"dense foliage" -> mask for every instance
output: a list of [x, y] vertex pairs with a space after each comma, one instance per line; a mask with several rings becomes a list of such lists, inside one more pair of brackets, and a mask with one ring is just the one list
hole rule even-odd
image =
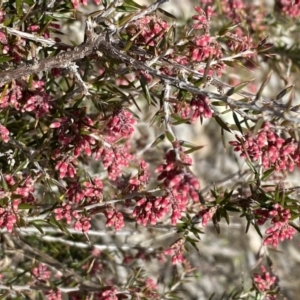
[[[0, 261], [1, 299], [191, 299], [183, 292], [186, 279], [197, 281], [197, 266], [188, 253], [201, 250], [201, 239], [210, 223], [219, 234], [224, 220], [229, 226], [232, 218], [239, 218], [246, 223], [246, 232], [253, 227], [261, 238], [261, 248], [275, 248], [285, 240], [291, 240], [299, 230], [299, 214], [298, 188], [286, 179], [300, 167], [299, 116], [297, 102], [297, 75], [299, 71], [299, 46], [295, 41], [299, 35], [300, 1], [284, 1], [202, 0], [195, 6], [193, 14], [187, 18], [172, 15], [164, 4], [168, 0], [160, 0], [147, 7], [131, 0], [96, 0], [88, 5], [87, 1], [1, 0], [0, 21], [0, 86], [1, 90], [0, 113], [0, 223], [2, 240]], [[257, 262], [260, 269], [252, 274], [252, 285], [237, 288], [225, 299], [279, 299], [283, 294], [267, 249]], [[200, 140], [208, 127], [215, 133], [206, 135], [215, 146], [211, 146], [212, 158], [232, 161], [232, 171], [210, 176], [210, 169], [201, 169], [195, 156], [209, 147]], [[76, 44], [76, 33], [72, 32], [76, 23], [85, 34], [83, 42]], [[269, 84], [274, 77], [277, 90], [270, 95]], [[177, 128], [183, 130], [187, 140], [181, 138]], [[196, 130], [199, 139], [188, 140]], [[203, 299], [196, 292], [193, 299]]]

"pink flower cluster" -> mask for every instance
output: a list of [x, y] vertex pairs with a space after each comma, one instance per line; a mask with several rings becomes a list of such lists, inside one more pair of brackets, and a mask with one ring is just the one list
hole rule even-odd
[[211, 16], [212, 14], [212, 8], [209, 6], [204, 10], [198, 6], [195, 6], [194, 8], [198, 14], [193, 16], [192, 19], [196, 21], [196, 23], [193, 27], [196, 29], [204, 29], [205, 33], [209, 33], [210, 23]]
[[[88, 3], [88, 0], [70, 0], [74, 8], [74, 9], [78, 9], [80, 6], [81, 5], [85, 5], [85, 7]], [[101, 4], [101, 0], [94, 0], [95, 5], [99, 5]]]
[[[8, 203], [6, 206], [7, 207], [0, 207], [0, 228], [6, 227], [8, 232], [12, 232], [12, 231], [14, 227], [17, 222], [18, 218], [19, 218], [17, 212], [18, 212], [18, 208], [20, 201], [18, 200], [12, 200], [14, 201]], [[3, 191], [0, 191], [1, 198], [3, 195]]]
[[111, 146], [103, 146], [98, 148], [96, 152], [95, 159], [96, 160], [97, 160], [101, 159], [104, 167], [108, 172], [108, 178], [111, 180], [116, 180], [122, 173], [121, 169], [129, 166], [129, 162], [133, 159], [133, 157], [129, 152], [129, 145], [119, 146], [109, 145]]
[[72, 157], [67, 157], [69, 158], [63, 159], [58, 161], [55, 166], [55, 170], [59, 172], [59, 178], [63, 179], [64, 178], [67, 176], [71, 178], [74, 178], [76, 173], [76, 169], [72, 159]]
[[74, 227], [75, 230], [79, 230], [83, 232], [87, 232], [90, 228], [91, 226], [90, 222], [91, 218], [83, 215], [79, 213], [75, 206], [67, 202], [64, 202], [59, 208], [55, 208], [54, 210], [55, 218], [57, 221], [61, 220], [65, 220], [68, 225], [70, 225], [71, 224], [73, 220], [75, 220]]
[[7, 227], [8, 232], [12, 232], [13, 228], [16, 224], [19, 219], [19, 213], [18, 211], [20, 203], [31, 203], [35, 200], [33, 195], [34, 189], [33, 185], [34, 183], [30, 176], [22, 176], [18, 183], [13, 176], [9, 175], [5, 175], [1, 178], [5, 183], [8, 189], [0, 188], [0, 199], [7, 199], [0, 208], [0, 227]]
[[132, 113], [127, 110], [123, 109], [118, 109], [120, 110], [115, 111], [111, 117], [106, 125], [106, 141], [110, 143], [116, 142], [119, 139], [124, 138], [128, 138], [132, 135], [134, 131], [134, 127], [132, 126], [136, 124], [136, 120], [133, 117]]
[[54, 211], [56, 220], [65, 220], [67, 224], [71, 224], [73, 220], [75, 221], [74, 225], [74, 229], [86, 232], [91, 228], [90, 220], [91, 218], [87, 216], [80, 213], [77, 208], [95, 203], [97, 203], [103, 199], [103, 183], [97, 176], [89, 181], [85, 182], [81, 184], [76, 181], [69, 183], [67, 188], [66, 201], [62, 203], [61, 207], [56, 208]]
[[199, 117], [210, 118], [212, 117], [212, 111], [209, 105], [209, 99], [206, 97], [202, 95], [196, 95], [192, 100], [190, 105], [191, 109], [191, 122], [194, 123]]
[[173, 265], [177, 263], [183, 263], [184, 261], [183, 253], [184, 249], [184, 241], [185, 240], [181, 239], [172, 244], [170, 248], [166, 249], [164, 252], [165, 255], [169, 255], [172, 256], [172, 263]]
[[292, 239], [296, 231], [290, 224], [289, 226], [289, 221], [291, 218], [290, 209], [285, 209], [279, 204], [277, 203], [273, 205], [272, 210], [263, 209], [259, 209], [254, 211], [255, 217], [256, 215], [258, 225], [263, 225], [270, 217], [271, 221], [272, 227], [266, 230], [266, 234], [268, 235], [264, 241], [264, 245], [271, 245], [274, 247], [276, 247], [280, 241], [281, 242], [287, 239]]
[[117, 211], [115, 207], [112, 205], [107, 205], [104, 213], [107, 219], [106, 226], [109, 227], [114, 227], [116, 231], [117, 231], [124, 227], [125, 226], [124, 222], [124, 218], [121, 212]]
[[88, 156], [92, 156], [92, 146], [96, 144], [95, 139], [87, 133], [93, 132], [92, 127], [95, 123], [85, 114], [86, 108], [82, 108], [76, 109], [68, 112], [68, 116], [63, 117], [59, 119], [52, 123], [49, 127], [55, 129], [55, 132], [58, 136], [58, 140], [61, 146], [56, 150], [58, 154], [70, 150], [72, 146], [74, 149], [74, 157], [78, 157], [83, 152]]
[[299, 17], [300, 15], [300, 1], [298, 0], [276, 0], [276, 3], [280, 10], [281, 10], [287, 15], [293, 18]]
[[235, 21], [233, 22], [237, 23], [241, 22], [241, 19], [242, 15], [241, 14], [244, 9], [245, 11], [246, 6], [243, 0], [222, 0], [221, 3], [221, 7], [224, 13], [229, 19]]
[[117, 300], [120, 298], [116, 295], [117, 293], [117, 289], [113, 286], [109, 286], [105, 288], [103, 292], [98, 295], [97, 299], [102, 300]]
[[35, 279], [39, 281], [45, 281], [49, 279], [51, 275], [51, 271], [49, 271], [48, 267], [45, 265], [41, 263], [31, 271]]
[[9, 132], [7, 128], [1, 124], [0, 125], [0, 136], [2, 140], [6, 143], [9, 141]]
[[158, 173], [158, 180], [163, 180], [164, 186], [172, 190], [172, 194], [176, 197], [181, 197], [186, 199], [190, 196], [193, 201], [198, 201], [199, 197], [197, 191], [200, 187], [198, 179], [191, 173], [186, 170], [186, 166], [191, 166], [192, 160], [189, 155], [185, 154], [180, 147], [176, 147], [170, 150], [166, 154], [166, 163], [160, 166], [156, 169], [156, 173]]
[[[277, 280], [275, 276], [271, 276], [271, 275], [266, 269], [264, 266], [261, 266], [261, 273], [263, 274], [254, 274], [254, 276], [253, 280], [256, 287], [260, 292], [264, 292], [264, 294], [272, 291], [275, 287], [275, 285]], [[276, 295], [268, 294], [267, 293], [265, 299], [272, 300], [276, 300]]]
[[45, 82], [37, 80], [32, 82], [30, 88], [26, 88], [21, 87], [18, 83], [12, 83], [10, 87], [6, 90], [5, 95], [2, 99], [0, 104], [0, 108], [3, 109], [10, 106], [15, 108], [17, 110], [21, 110], [21, 112], [34, 112], [36, 118], [40, 118], [48, 113], [52, 107], [51, 102], [52, 97], [49, 95], [45, 89]]
[[205, 227], [212, 218], [216, 212], [217, 208], [218, 207], [209, 207], [211, 208], [206, 208], [201, 210], [198, 214], [198, 215], [202, 220], [202, 226]]
[[152, 225], [154, 225], [167, 214], [170, 208], [170, 199], [168, 196], [164, 196], [160, 197], [148, 196], [150, 197], [145, 197], [138, 200], [135, 208], [132, 215], [136, 218], [138, 224], [143, 224], [141, 225], [146, 226], [148, 222]]
[[295, 165], [300, 166], [300, 150], [298, 145], [291, 138], [285, 139], [280, 137], [270, 128], [270, 124], [265, 123], [255, 136], [251, 132], [242, 137], [236, 136], [237, 141], [233, 141], [229, 142], [234, 147], [234, 151], [238, 151], [241, 152], [241, 157], [245, 158], [249, 157], [253, 161], [260, 161], [262, 165], [265, 169], [274, 167], [276, 171], [285, 170], [293, 171]]
[[201, 121], [203, 117], [206, 118], [211, 118], [212, 116], [212, 111], [209, 104], [209, 99], [206, 97], [202, 95], [195, 95], [189, 104], [186, 102], [180, 102], [172, 103], [173, 108], [175, 113], [179, 114], [182, 118], [190, 120], [191, 123], [195, 123], [200, 116]]
[[213, 38], [208, 35], [203, 35], [201, 36], [196, 36], [193, 41], [194, 45], [190, 48], [191, 52], [191, 60], [197, 62], [202, 62], [210, 58], [218, 59], [222, 57], [222, 53], [221, 49], [219, 45]]
[[145, 285], [145, 287], [143, 289], [141, 294], [148, 299], [160, 299], [160, 296], [157, 289], [158, 289], [158, 287], [155, 281], [151, 278], [147, 278], [144, 283]]
[[168, 30], [169, 26], [168, 24], [157, 16], [155, 15], [151, 15], [153, 16], [146, 16], [133, 23], [129, 25], [126, 29], [127, 34], [131, 37], [138, 35], [136, 39], [135, 40], [136, 43], [144, 45], [155, 46], [155, 42], [159, 38]]
[[[22, 38], [10, 40], [4, 32], [0, 31], [0, 42], [3, 46], [2, 50], [2, 54], [6, 54], [13, 58], [16, 63], [20, 63], [22, 58], [27, 56], [26, 55], [25, 48], [26, 41]], [[3, 11], [1, 15], [0, 13], [0, 19], [4, 17]]]
[[47, 300], [62, 300], [62, 293], [58, 290], [51, 290], [46, 292], [47, 298]]
[[122, 190], [123, 190], [123, 195], [124, 193], [126, 194], [136, 192], [145, 189], [145, 188], [148, 183], [150, 179], [150, 176], [148, 164], [143, 160], [140, 163], [138, 174], [134, 176], [127, 180], [125, 180], [117, 186]]
[[[181, 217], [181, 212], [185, 211], [188, 204], [189, 198], [190, 198], [195, 202], [199, 201], [199, 196], [197, 191], [199, 190], [200, 186], [198, 179], [191, 173], [187, 171], [186, 167], [191, 165], [192, 161], [190, 157], [182, 151], [181, 147], [175, 144], [178, 142], [174, 142], [174, 149], [168, 151], [166, 155], [166, 163], [158, 167], [155, 171], [159, 174], [158, 176], [158, 180], [163, 180], [163, 184], [167, 189], [168, 193], [168, 197], [162, 200], [164, 204], [167, 201], [171, 202], [172, 212], [171, 220], [173, 225], [176, 225], [178, 221]], [[161, 212], [165, 212], [166, 208], [160, 204], [157, 204]]]

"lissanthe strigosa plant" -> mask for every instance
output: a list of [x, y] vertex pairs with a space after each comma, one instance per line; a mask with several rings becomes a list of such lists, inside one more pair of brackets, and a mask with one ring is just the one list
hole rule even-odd
[[[270, 252], [275, 249], [288, 251], [291, 260], [295, 244], [284, 240], [297, 240], [299, 209], [299, 188], [295, 179], [300, 165], [299, 122], [299, 56], [300, 0], [277, 1], [215, 0], [189, 1], [183, 5], [173, 0], [160, 0], [146, 5], [138, 0], [99, 0], [89, 1], [67, 0], [7, 0], [0, 2], [0, 226], [1, 233], [0, 282], [1, 299], [93, 299], [106, 300], [129, 299], [222, 299], [297, 299], [297, 288], [287, 285], [285, 274], [293, 275], [294, 269], [290, 264], [280, 262], [288, 253]], [[192, 8], [180, 12], [186, 4]]]

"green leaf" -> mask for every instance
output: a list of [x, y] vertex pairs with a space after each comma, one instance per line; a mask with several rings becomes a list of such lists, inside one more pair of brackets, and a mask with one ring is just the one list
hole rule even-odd
[[256, 135], [261, 128], [264, 122], [264, 119], [263, 118], [259, 118], [256, 123], [255, 125], [252, 133], [254, 134], [252, 135]]
[[1, 171], [0, 172], [1, 179], [2, 185], [2, 186], [5, 192], [9, 191], [9, 188], [5, 179]]
[[71, 234], [66, 227], [62, 222], [58, 222], [54, 217], [51, 217], [50, 222], [53, 225], [57, 227], [63, 232], [67, 234], [68, 236], [72, 236]]
[[52, 17], [52, 18], [57, 19], [67, 19], [65, 20], [75, 19], [73, 12], [57, 13], [59, 12], [46, 12], [45, 14]]
[[157, 145], [162, 142], [165, 138], [165, 134], [161, 134], [161, 135], [157, 137], [155, 141], [152, 143], [151, 147], [153, 147]]
[[239, 26], [239, 24], [236, 24], [230, 23], [226, 25], [218, 32], [219, 37], [220, 36], [221, 36], [225, 35], [228, 31], [229, 32], [233, 30]]
[[259, 90], [256, 95], [255, 100], [255, 101], [259, 99], [260, 98], [263, 91], [263, 90], [267, 84], [270, 80], [272, 73], [272, 71], [270, 71], [266, 78], [260, 87]]
[[235, 112], [234, 111], [232, 112], [234, 121], [237, 127], [241, 133], [242, 134], [243, 134], [243, 130], [241, 126], [240, 122]]
[[144, 7], [140, 5], [139, 4], [132, 0], [125, 0], [124, 3], [124, 5], [129, 5], [135, 7], [139, 9], [141, 9]]
[[0, 63], [3, 63], [11, 60], [12, 58], [10, 56], [6, 55], [0, 55]]
[[199, 150], [203, 148], [205, 146], [195, 146], [186, 151], [184, 151], [185, 154], [189, 154]]
[[176, 139], [175, 138], [171, 132], [170, 131], [166, 131], [166, 136], [169, 141], [172, 142]]
[[249, 167], [253, 173], [254, 175], [255, 173], [255, 175], [259, 173], [257, 171], [251, 162], [247, 159], [246, 162]]
[[276, 100], [278, 100], [282, 98], [291, 91], [294, 87], [294, 85], [292, 85], [288, 87], [283, 90], [276, 96]]
[[164, 15], [170, 18], [177, 20], [177, 18], [172, 14], [166, 11], [161, 8], [158, 8], [158, 11]]
[[35, 207], [34, 205], [26, 203], [20, 203], [18, 207], [18, 209], [22, 209], [20, 210], [25, 209], [31, 209]]
[[23, 1], [21, 0], [16, 0], [16, 9], [17, 13], [19, 16], [23, 15], [22, 4]]
[[219, 116], [215, 116], [215, 119], [216, 121], [221, 127], [222, 128], [227, 131], [230, 132], [231, 132], [231, 131], [227, 125]]
[[226, 94], [228, 96], [230, 96], [238, 92], [250, 83], [252, 81], [245, 81], [247, 82], [243, 82], [229, 89]]
[[[254, 226], [254, 227], [257, 232], [260, 236], [262, 239], [263, 237], [263, 235], [262, 235], [259, 227], [255, 221]], [[246, 232], [247, 234], [247, 231]]]
[[31, 225], [37, 228], [38, 231], [42, 234], [44, 234], [44, 232], [42, 228], [43, 227], [39, 225], [38, 222], [32, 221], [31, 223], [30, 221], [30, 225]]
[[273, 173], [275, 169], [273, 168], [270, 169], [265, 171], [262, 175], [262, 176], [261, 180], [264, 181], [268, 179]]
[[149, 106], [151, 105], [151, 97], [147, 83], [145, 77], [142, 75], [141, 74], [140, 81], [144, 94]]

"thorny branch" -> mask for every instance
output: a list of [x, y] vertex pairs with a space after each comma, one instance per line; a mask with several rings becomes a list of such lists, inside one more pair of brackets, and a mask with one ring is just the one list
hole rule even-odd
[[[11, 34], [15, 35], [41, 43], [66, 49], [53, 57], [48, 57], [32, 63], [25, 64], [15, 69], [4, 71], [0, 73], [0, 84], [4, 84], [11, 81], [34, 74], [48, 71], [54, 68], [66, 68], [73, 72], [79, 84], [85, 95], [89, 95], [88, 88], [81, 78], [77, 70], [76, 62], [94, 55], [100, 55], [108, 60], [112, 58], [120, 61], [136, 71], [142, 71], [149, 74], [158, 79], [165, 86], [172, 86], [179, 89], [185, 90], [193, 94], [199, 94], [209, 98], [219, 100], [225, 103], [233, 110], [245, 117], [253, 121], [260, 119], [261, 117], [266, 120], [275, 116], [296, 124], [300, 123], [300, 117], [296, 107], [288, 110], [286, 106], [277, 102], [273, 99], [268, 99], [264, 97], [257, 99], [255, 95], [242, 91], [236, 92], [247, 99], [247, 103], [243, 100], [236, 100], [226, 95], [205, 90], [204, 88], [199, 88], [188, 82], [171, 76], [166, 75], [151, 66], [154, 62], [159, 65], [167, 63], [184, 70], [192, 75], [195, 80], [203, 77], [203, 75], [185, 66], [179, 64], [164, 57], [167, 53], [158, 57], [151, 55], [146, 51], [134, 46], [126, 52], [124, 50], [125, 44], [119, 37], [119, 32], [126, 27], [129, 23], [137, 20], [153, 12], [161, 5], [169, 0], [158, 0], [154, 4], [138, 13], [127, 22], [126, 25], [121, 26], [114, 31], [108, 34], [105, 30], [99, 34], [95, 32], [95, 27], [99, 26], [97, 23], [112, 12], [115, 7], [122, 4], [122, 1], [114, 1], [110, 7], [101, 13], [93, 13], [91, 16], [95, 15], [95, 20], [91, 20], [90, 16], [86, 21], [86, 41], [76, 47], [69, 47], [64, 44], [41, 38], [9, 28], [1, 26], [1, 28]], [[212, 79], [211, 84], [217, 87], [227, 90], [233, 87], [216, 79]], [[144, 55], [147, 61], [143, 62], [134, 58], [134, 54]], [[249, 110], [255, 112], [255, 115], [249, 114]]]

